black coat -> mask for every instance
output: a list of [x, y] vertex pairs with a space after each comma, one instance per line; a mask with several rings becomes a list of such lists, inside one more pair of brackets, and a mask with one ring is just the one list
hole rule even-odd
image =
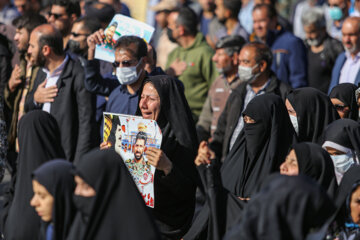
[[[243, 110], [244, 102], [247, 91], [246, 90], [247, 83], [245, 82], [239, 85], [231, 94], [228, 99], [225, 107], [219, 119], [216, 131], [214, 132], [213, 139], [209, 147], [214, 150], [218, 158], [225, 159], [229, 149], [230, 140], [233, 133], [236, 127], [241, 114]], [[266, 93], [273, 93], [280, 96], [284, 101], [288, 93], [291, 89], [289, 85], [278, 80], [274, 74], [272, 73], [270, 77], [271, 81], [265, 90]]]
[[[93, 95], [86, 90], [84, 86], [84, 71], [80, 63], [70, 57], [64, 68], [57, 82], [58, 94], [51, 105], [50, 114], [55, 117], [59, 126], [61, 134], [61, 141], [67, 160], [72, 161], [77, 161], [79, 157], [93, 148], [96, 144], [96, 133], [95, 120], [96, 100], [95, 95]], [[29, 94], [25, 104], [25, 111], [27, 112], [36, 109], [41, 109], [43, 104], [34, 105], [34, 94], [38, 86], [45, 80], [46, 75], [43, 71], [39, 71], [36, 77], [33, 89]]]

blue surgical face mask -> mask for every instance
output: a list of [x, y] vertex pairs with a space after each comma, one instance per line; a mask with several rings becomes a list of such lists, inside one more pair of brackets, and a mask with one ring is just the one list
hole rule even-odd
[[297, 135], [299, 134], [299, 128], [297, 116], [289, 115], [291, 122]]
[[334, 164], [335, 170], [339, 173], [343, 175], [354, 163], [353, 155], [350, 151], [349, 153], [340, 155], [331, 155], [332, 160]]
[[342, 19], [343, 15], [342, 9], [340, 7], [334, 6], [329, 8], [329, 14], [331, 19], [337, 21]]

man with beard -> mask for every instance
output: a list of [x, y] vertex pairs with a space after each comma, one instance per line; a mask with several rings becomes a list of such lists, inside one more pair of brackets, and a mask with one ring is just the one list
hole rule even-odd
[[344, 22], [342, 26], [342, 42], [346, 52], [341, 53], [337, 58], [333, 69], [332, 74], [330, 86], [328, 92], [330, 93], [333, 87], [339, 84], [344, 83], [352, 83], [356, 85], [360, 84], [360, 76], [359, 72], [360, 68], [360, 22], [357, 17], [348, 17]]
[[53, 26], [59, 30], [62, 36], [63, 40], [63, 48], [65, 48], [69, 39], [70, 39], [71, 32], [72, 26], [75, 21], [80, 15], [81, 12], [79, 3], [74, 1], [59, 0], [55, 0], [52, 5], [48, 14], [48, 23], [52, 24]]
[[28, 96], [28, 92], [32, 90], [35, 78], [39, 68], [32, 65], [28, 58], [26, 53], [29, 42], [30, 34], [34, 28], [42, 24], [46, 23], [46, 19], [42, 15], [31, 13], [33, 14], [25, 14], [17, 18], [13, 22], [13, 24], [16, 28], [16, 33], [14, 37], [20, 57], [19, 65], [15, 65], [10, 78], [7, 83], [4, 90], [4, 99], [11, 116], [8, 116], [9, 120], [8, 131], [8, 157], [10, 165], [14, 165], [12, 161], [16, 159], [16, 154], [14, 155], [16, 150], [17, 126], [19, 119], [25, 114], [24, 107], [25, 100]]
[[31, 62], [42, 67], [42, 71], [39, 71], [35, 80], [34, 87], [26, 101], [25, 108], [26, 111], [37, 109], [41, 109], [48, 112], [55, 117], [61, 131], [62, 146], [65, 152], [66, 158], [70, 161], [76, 161], [85, 153], [95, 146], [96, 130], [94, 126], [95, 120], [95, 97], [87, 91], [84, 86], [84, 71], [79, 62], [73, 59], [63, 51], [63, 39], [59, 31], [51, 25], [45, 24], [34, 29], [30, 36], [28, 52]]

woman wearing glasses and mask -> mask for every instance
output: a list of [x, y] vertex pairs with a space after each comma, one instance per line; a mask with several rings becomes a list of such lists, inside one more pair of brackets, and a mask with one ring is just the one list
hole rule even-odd
[[355, 92], [357, 88], [355, 84], [349, 83], [343, 83], [334, 87], [331, 92], [329, 96], [340, 117], [343, 118], [348, 118], [357, 121], [359, 109], [358, 110], [356, 95], [355, 97]]

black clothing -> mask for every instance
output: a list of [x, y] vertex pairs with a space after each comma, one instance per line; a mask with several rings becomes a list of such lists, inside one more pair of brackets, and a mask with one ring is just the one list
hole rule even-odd
[[[222, 113], [219, 118], [216, 131], [214, 133], [212, 142], [210, 143], [210, 147], [216, 154], [219, 159], [224, 159], [228, 153], [231, 138], [234, 131], [240, 118], [241, 114], [243, 110], [244, 102], [247, 91], [247, 83], [245, 82], [240, 84], [237, 88], [233, 90], [226, 103], [226, 105]], [[274, 93], [280, 96], [285, 101], [286, 96], [290, 91], [290, 86], [282, 82], [276, 78], [275, 74], [271, 73], [270, 80], [269, 84], [264, 91], [267, 93]]]
[[249, 202], [239, 220], [237, 225], [229, 230], [224, 239], [229, 240], [235, 239], [258, 240], [275, 240], [286, 240], [290, 239], [295, 240], [303, 240], [312, 231], [322, 226], [334, 211], [333, 204], [324, 191], [311, 179], [304, 176], [287, 176], [275, 174], [268, 178], [258, 194]]
[[67, 239], [72, 240], [95, 239], [103, 240], [106, 239], [155, 239], [160, 238], [154, 221], [137, 188], [121, 157], [113, 150], [94, 150], [84, 155], [76, 164], [75, 174], [80, 177], [95, 190], [96, 195], [92, 197], [83, 197], [75, 195], [77, 202], [82, 203], [81, 209], [79, 209]]
[[33, 191], [31, 177], [32, 172], [43, 163], [56, 158], [64, 158], [65, 154], [61, 146], [60, 133], [56, 120], [49, 113], [42, 111], [32, 111], [22, 117], [19, 123], [19, 130], [18, 134], [19, 144], [19, 153], [17, 161], [17, 171], [11, 183], [11, 188], [5, 197], [3, 214], [2, 219], [2, 226], [5, 238], [9, 240], [30, 239], [38, 240], [40, 227], [40, 218], [36, 213], [34, 209], [29, 203], [33, 195]]
[[[167, 176], [161, 171], [156, 169], [154, 182], [155, 204], [153, 212], [161, 232], [166, 238], [177, 239], [183, 236], [190, 226], [194, 212], [195, 204], [195, 190], [198, 177], [194, 163], [198, 145], [195, 127], [190, 109], [184, 95], [182, 86], [178, 80], [165, 75], [159, 75], [145, 79], [144, 85], [149, 82], [153, 84], [160, 98], [160, 112], [157, 121], [162, 132], [163, 136], [161, 148], [173, 165], [171, 172]], [[141, 112], [139, 108], [136, 114], [140, 115]]]
[[303, 143], [294, 144], [293, 147], [297, 158], [299, 173], [310, 177], [316, 181], [319, 185], [323, 187], [326, 192], [330, 195], [328, 196], [334, 197], [337, 187], [333, 163], [331, 158], [327, 151], [320, 146], [316, 144], [308, 142], [301, 142]]
[[233, 147], [227, 156], [222, 166], [221, 173], [223, 186], [232, 193], [239, 197], [246, 198], [250, 198], [257, 188], [268, 175], [274, 172], [278, 172], [281, 164], [284, 160], [294, 139], [295, 132], [293, 128], [286, 108], [284, 103], [280, 97], [274, 94], [264, 94], [254, 98], [248, 105], [243, 114], [248, 116], [255, 120], [255, 123], [244, 123], [244, 128], [236, 140]]
[[343, 102], [345, 106], [349, 107], [349, 115], [345, 118], [349, 118], [353, 120], [357, 121], [359, 116], [359, 111], [356, 98], [355, 93], [357, 86], [351, 83], [343, 83], [334, 87], [331, 91], [329, 97], [332, 98], [336, 98]]
[[[62, 158], [61, 160], [53, 160], [45, 163], [38, 168], [33, 172], [33, 179], [38, 181], [42, 185], [44, 186], [54, 199], [52, 215], [52, 219], [51, 221], [54, 227], [53, 240], [65, 240], [67, 235], [68, 234], [76, 212], [76, 209], [73, 203], [73, 195], [75, 188], [74, 176], [71, 173], [73, 165]], [[46, 236], [43, 236], [42, 240], [46, 240]], [[43, 222], [43, 225], [48, 225], [48, 223]]]
[[[96, 126], [95, 120], [96, 100], [95, 95], [90, 94], [84, 87], [84, 71], [79, 61], [75, 61], [70, 57], [62, 72], [56, 84], [58, 89], [57, 95], [51, 105], [50, 113], [57, 120], [61, 133], [61, 141], [66, 155], [66, 159], [70, 161], [77, 161], [79, 157], [90, 150], [97, 145], [96, 142], [98, 138], [98, 131], [95, 126]], [[24, 107], [26, 112], [35, 109], [42, 109], [43, 104], [39, 104], [35, 105], [34, 100], [34, 94], [38, 87], [45, 79], [46, 75], [43, 71], [39, 71], [35, 80], [34, 86], [31, 92], [29, 93]]]
[[321, 136], [325, 127], [332, 122], [340, 118], [330, 99], [327, 95], [316, 89], [308, 87], [293, 90], [287, 97], [289, 101], [294, 109], [297, 115], [299, 129], [298, 138], [299, 142], [308, 142], [321, 143]]

